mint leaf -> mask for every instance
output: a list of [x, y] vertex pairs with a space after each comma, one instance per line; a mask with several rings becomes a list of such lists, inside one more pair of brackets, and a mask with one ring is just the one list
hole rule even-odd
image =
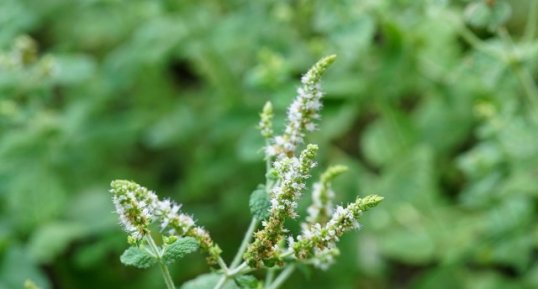
[[257, 189], [252, 192], [249, 203], [251, 214], [259, 220], [263, 220], [269, 217], [270, 210], [271, 204], [267, 193], [264, 185], [258, 185]]
[[235, 278], [234, 279], [235, 283], [237, 284], [239, 288], [248, 289], [255, 289], [259, 287], [260, 283], [254, 276], [250, 275], [242, 275]]
[[146, 251], [137, 247], [130, 247], [120, 256], [120, 261], [124, 264], [129, 266], [133, 266], [139, 268], [147, 268], [151, 266], [156, 263], [156, 259]]
[[185, 238], [180, 238], [173, 243], [166, 247], [165, 251], [162, 257], [162, 259], [166, 264], [170, 264], [182, 258], [187, 254], [191, 253], [195, 251], [199, 248], [199, 243], [194, 238], [190, 237], [183, 237]]

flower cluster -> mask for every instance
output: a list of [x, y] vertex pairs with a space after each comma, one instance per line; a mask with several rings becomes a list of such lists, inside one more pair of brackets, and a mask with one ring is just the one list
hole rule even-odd
[[215, 263], [221, 252], [220, 248], [214, 243], [206, 230], [196, 225], [192, 217], [180, 212], [181, 205], [167, 199], [160, 201], [157, 197], [155, 193], [133, 182], [124, 180], [116, 180], [111, 183], [111, 192], [113, 195], [113, 200], [121, 223], [128, 234], [136, 241], [141, 240], [145, 235], [149, 233], [149, 226], [153, 223], [158, 223], [162, 231], [168, 229], [167, 233], [171, 236], [176, 236], [180, 237], [187, 236], [192, 237], [198, 241], [202, 249], [209, 253], [208, 259], [211, 263]]
[[117, 180], [111, 183], [111, 189], [110, 191], [113, 195], [113, 202], [121, 224], [124, 229], [133, 239], [138, 240], [142, 239], [149, 231], [149, 225], [154, 220], [154, 216], [153, 212], [158, 202], [156, 195], [147, 189], [129, 181]]
[[278, 257], [278, 245], [284, 233], [284, 222], [287, 217], [296, 218], [297, 201], [300, 197], [301, 193], [305, 186], [304, 184], [309, 175], [310, 169], [315, 166], [314, 158], [318, 149], [316, 145], [311, 144], [302, 152], [299, 158], [293, 157], [285, 157], [274, 162], [274, 168], [278, 176], [277, 183], [270, 192], [271, 198], [271, 209], [269, 219], [262, 223], [263, 228], [255, 234], [256, 237], [254, 241], [249, 247], [245, 256], [251, 265], [258, 267], [262, 265], [263, 260], [274, 262]]
[[372, 195], [364, 198], [359, 198], [354, 202], [350, 204], [345, 208], [338, 206], [328, 223], [323, 226], [318, 223], [304, 230], [302, 234], [297, 237], [297, 241], [291, 244], [295, 257], [301, 260], [321, 257], [319, 255], [324, 258], [323, 254], [335, 247], [335, 244], [344, 233], [355, 228], [359, 228], [359, 224], [357, 220], [363, 212], [375, 206], [381, 202], [383, 198], [376, 195]]
[[334, 61], [336, 57], [334, 54], [321, 59], [301, 78], [302, 86], [298, 88], [298, 95], [288, 109], [288, 121], [285, 130], [283, 134], [274, 138], [273, 143], [266, 148], [267, 155], [272, 156], [276, 156], [280, 158], [284, 156], [292, 156], [299, 145], [303, 143], [306, 131], [313, 131], [316, 127], [314, 120], [319, 119], [319, 112], [322, 106], [321, 99], [323, 95], [320, 84], [321, 76]]
[[[317, 145], [309, 144], [298, 158], [295, 154], [297, 149], [304, 141], [305, 133], [315, 129], [315, 120], [319, 118], [322, 94], [320, 86], [321, 77], [331, 63], [335, 60], [335, 56], [328, 56], [317, 62], [301, 79], [302, 85], [298, 90], [298, 95], [288, 109], [288, 120], [283, 134], [273, 137], [272, 120], [272, 108], [269, 103], [263, 109], [259, 126], [262, 134], [268, 141], [266, 149], [266, 158], [270, 175], [277, 178], [268, 180], [266, 187], [271, 205], [268, 219], [262, 222], [262, 228], [254, 234], [254, 240], [247, 249], [244, 258], [251, 267], [283, 265], [287, 256], [292, 256], [299, 261], [323, 268], [327, 268], [339, 253], [335, 243], [344, 232], [358, 226], [357, 219], [362, 211], [378, 203], [382, 199], [374, 195], [358, 200], [344, 209], [341, 205], [334, 210], [333, 203], [334, 193], [331, 187], [331, 180], [348, 169], [343, 166], [333, 166], [321, 175], [320, 181], [314, 184], [312, 192], [312, 204], [309, 208], [306, 222], [301, 224], [302, 232], [296, 239], [289, 237], [288, 248], [285, 248], [283, 240], [287, 231], [284, 226], [286, 218], [297, 218], [297, 203], [305, 186], [310, 171], [315, 165], [314, 158], [318, 149]], [[271, 160], [275, 160], [271, 165]]]
[[293, 157], [290, 158], [286, 157], [276, 161], [274, 164], [274, 168], [278, 174], [279, 180], [278, 184], [274, 186], [271, 192], [271, 214], [275, 215], [282, 214], [294, 218], [296, 217], [297, 200], [300, 198], [301, 192], [305, 187], [304, 183], [309, 176], [309, 172], [316, 164], [314, 158], [319, 146], [310, 144], [301, 154], [299, 158]]
[[[314, 130], [316, 126], [314, 122], [320, 115], [322, 93], [320, 86], [320, 77], [334, 60], [334, 55], [322, 59], [311, 68], [301, 79], [302, 85], [298, 91], [298, 95], [288, 110], [288, 120], [283, 134], [275, 136], [272, 123], [273, 117], [273, 109], [270, 102], [266, 103], [260, 115], [259, 130], [266, 141], [265, 156], [267, 173], [265, 185], [260, 185], [251, 196], [250, 205], [253, 218], [236, 255], [229, 267], [220, 256], [221, 250], [213, 241], [207, 231], [196, 225], [192, 217], [181, 212], [181, 205], [167, 199], [160, 201], [154, 193], [135, 183], [128, 181], [112, 181], [112, 190], [115, 207], [123, 226], [140, 247], [140, 240], [153, 249], [152, 256], [158, 259], [168, 289], [176, 288], [166, 267], [172, 255], [182, 255], [193, 246], [188, 244], [188, 239], [192, 243], [194, 238], [202, 249], [208, 253], [209, 264], [218, 264], [220, 276], [212, 289], [224, 289], [230, 280], [259, 268], [283, 267], [295, 263], [309, 264], [322, 269], [328, 268], [339, 254], [336, 243], [345, 232], [359, 227], [358, 219], [363, 212], [376, 205], [383, 199], [375, 195], [359, 198], [345, 207], [333, 205], [334, 194], [331, 184], [334, 178], [348, 169], [343, 166], [334, 166], [327, 169], [312, 187], [312, 203], [308, 209], [308, 215], [301, 225], [301, 232], [297, 237], [289, 236], [287, 244], [284, 238], [290, 234], [285, 227], [286, 220], [298, 218], [297, 208], [299, 200], [304, 190], [311, 171], [316, 165], [315, 159], [318, 149], [317, 145], [309, 144], [297, 155], [303, 145], [306, 132]], [[265, 284], [260, 282], [254, 287], [277, 288], [290, 273], [294, 266], [290, 266], [273, 279], [269, 275]], [[150, 227], [154, 223], [159, 225], [161, 232], [169, 236], [163, 236], [164, 244], [161, 250], [149, 235]], [[124, 253], [123, 258], [129, 265], [133, 256]], [[192, 237], [182, 239], [184, 243], [177, 237]], [[145, 257], [140, 261], [147, 261]], [[283, 268], [272, 268], [278, 270]]]
[[273, 108], [271, 102], [267, 102], [264, 106], [261, 114], [260, 115], [260, 122], [258, 126], [260, 130], [262, 136], [267, 139], [271, 138], [273, 135], [272, 121], [273, 117]]
[[306, 219], [307, 223], [303, 223], [303, 227], [318, 223], [323, 225], [328, 221], [334, 210], [333, 206], [334, 192], [331, 187], [331, 183], [334, 178], [347, 170], [347, 167], [339, 165], [330, 167], [320, 176], [320, 181], [314, 184], [312, 191], [312, 205], [307, 209], [308, 215]]

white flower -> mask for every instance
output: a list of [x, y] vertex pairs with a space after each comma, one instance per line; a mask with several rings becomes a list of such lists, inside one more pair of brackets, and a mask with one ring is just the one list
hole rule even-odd
[[319, 112], [322, 106], [321, 99], [323, 95], [320, 84], [321, 76], [326, 69], [335, 60], [335, 55], [323, 58], [318, 62], [301, 78], [302, 86], [297, 89], [297, 96], [288, 109], [287, 116], [288, 121], [283, 135], [274, 137], [272, 145], [272, 149], [266, 149], [266, 153], [270, 156], [276, 156], [280, 158], [287, 156], [292, 156], [299, 145], [303, 143], [306, 131], [312, 131], [316, 129], [316, 125], [314, 121], [320, 118]]
[[181, 205], [174, 202], [168, 199], [165, 199], [165, 200], [158, 202], [155, 211], [156, 211], [156, 215], [159, 217], [161, 229], [164, 230], [169, 224], [171, 220], [177, 216], [179, 211], [181, 207]]
[[147, 189], [132, 182], [126, 181], [118, 180], [112, 182], [110, 191], [113, 195], [113, 202], [121, 224], [125, 231], [131, 235], [136, 240], [140, 240], [148, 231], [148, 226], [155, 219], [154, 210], [157, 202], [157, 198], [155, 194]]
[[322, 258], [318, 255], [325, 252], [324, 249], [332, 249], [336, 247], [336, 243], [343, 234], [348, 231], [359, 228], [359, 224], [357, 220], [364, 211], [375, 206], [384, 198], [374, 195], [363, 198], [359, 198], [354, 202], [345, 207], [337, 206], [330, 220], [323, 226], [319, 223], [303, 225], [302, 232], [297, 238], [293, 248], [295, 256], [299, 259], [308, 259], [317, 258], [320, 260], [328, 256]]
[[302, 224], [303, 227], [308, 226], [312, 224], [319, 223], [323, 225], [328, 221], [334, 210], [333, 201], [335, 194], [331, 187], [331, 183], [334, 178], [347, 170], [345, 166], [338, 165], [329, 167], [321, 176], [319, 181], [313, 185], [312, 194], [312, 204], [307, 208], [308, 215], [306, 219], [307, 224]]
[[313, 160], [315, 153], [317, 150], [317, 146], [313, 145], [309, 145], [303, 152], [299, 158], [295, 157], [284, 157], [274, 162], [273, 167], [276, 171], [279, 177], [279, 181], [273, 188], [271, 192], [271, 214], [276, 215], [284, 214], [285, 215], [294, 218], [297, 216], [296, 211], [298, 198], [300, 198], [301, 192], [305, 187], [304, 183], [309, 176], [308, 172], [315, 164]]

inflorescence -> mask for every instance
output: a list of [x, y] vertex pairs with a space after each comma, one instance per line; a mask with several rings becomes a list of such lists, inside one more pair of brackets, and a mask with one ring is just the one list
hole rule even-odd
[[154, 223], [158, 223], [161, 231], [170, 236], [182, 237], [187, 236], [196, 239], [199, 243], [201, 248], [209, 254], [208, 259], [213, 265], [220, 256], [221, 250], [212, 240], [208, 232], [203, 228], [196, 225], [192, 217], [186, 214], [180, 212], [181, 205], [167, 199], [162, 201], [158, 199], [155, 193], [131, 181], [123, 180], [116, 180], [111, 183], [111, 189], [110, 191], [113, 195], [113, 201], [122, 226], [126, 232], [130, 234], [130, 239], [136, 242], [139, 241], [150, 232], [150, 225]]
[[[270, 102], [266, 103], [260, 115], [259, 129], [266, 142], [265, 157], [267, 167], [266, 184], [259, 186], [268, 206], [254, 206], [263, 214], [255, 214], [243, 243], [229, 269], [220, 257], [221, 249], [215, 244], [206, 230], [196, 224], [192, 217], [181, 212], [181, 205], [169, 200], [159, 200], [155, 193], [131, 181], [119, 180], [111, 182], [111, 191], [117, 214], [124, 229], [129, 234], [131, 243], [140, 244], [147, 237], [149, 245], [156, 245], [150, 235], [150, 228], [154, 223], [158, 226], [165, 242], [171, 237], [189, 237], [195, 240], [208, 255], [210, 265], [218, 264], [221, 268], [222, 278], [213, 288], [220, 289], [230, 277], [258, 268], [279, 267], [295, 263], [305, 263], [324, 269], [331, 265], [339, 252], [336, 244], [344, 233], [359, 228], [358, 220], [362, 213], [380, 203], [383, 198], [375, 195], [359, 198], [346, 206], [334, 206], [335, 193], [332, 188], [333, 179], [347, 170], [345, 166], [333, 166], [328, 168], [314, 184], [311, 191], [312, 203], [307, 210], [308, 214], [301, 226], [301, 234], [292, 237], [285, 227], [286, 220], [299, 218], [297, 207], [313, 168], [316, 166], [315, 157], [319, 149], [317, 145], [305, 143], [306, 133], [316, 129], [316, 122], [320, 117], [323, 94], [320, 83], [321, 77], [335, 59], [334, 55], [320, 59], [303, 77], [295, 99], [287, 110], [287, 122], [282, 134], [275, 135], [273, 127], [273, 108]], [[260, 220], [261, 228], [255, 232]], [[242, 256], [244, 262], [238, 266]], [[166, 269], [164, 275], [169, 276]]]

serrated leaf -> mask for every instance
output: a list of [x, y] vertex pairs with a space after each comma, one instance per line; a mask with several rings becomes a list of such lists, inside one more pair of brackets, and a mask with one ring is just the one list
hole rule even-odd
[[269, 217], [269, 215], [271, 204], [267, 193], [264, 185], [258, 185], [258, 188], [252, 192], [249, 203], [251, 214], [259, 220], [263, 220]]
[[139, 268], [147, 268], [151, 266], [156, 263], [156, 259], [144, 250], [137, 247], [130, 247], [120, 256], [120, 261], [124, 264], [129, 266], [133, 266]]
[[[213, 289], [221, 277], [221, 275], [213, 273], [207, 273], [209, 274], [204, 274], [197, 277], [185, 283], [181, 287], [181, 289]], [[229, 281], [221, 288], [226, 289], [237, 289], [238, 287], [232, 282]]]
[[186, 255], [195, 251], [199, 248], [199, 244], [194, 238], [190, 237], [185, 237], [177, 240], [173, 243], [167, 247], [162, 257], [163, 261], [167, 264], [170, 264], [182, 258]]

